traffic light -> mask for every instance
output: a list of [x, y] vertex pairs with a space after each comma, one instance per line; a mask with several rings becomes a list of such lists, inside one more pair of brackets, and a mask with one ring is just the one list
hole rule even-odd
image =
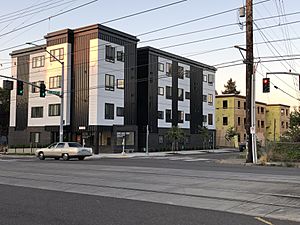
[[17, 95], [23, 95], [24, 93], [23, 81], [19, 81], [18, 79], [17, 84]]
[[44, 83], [41, 83], [40, 86], [40, 97], [44, 98], [46, 95], [46, 87]]
[[270, 78], [263, 78], [263, 93], [269, 93], [270, 91]]

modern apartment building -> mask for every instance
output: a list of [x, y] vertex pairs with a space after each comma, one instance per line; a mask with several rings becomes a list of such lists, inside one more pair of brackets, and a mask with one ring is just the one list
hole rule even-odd
[[269, 104], [271, 105], [267, 105], [267, 129], [266, 138], [271, 141], [279, 141], [281, 136], [287, 131], [289, 127], [290, 117], [290, 106], [281, 104]]
[[[127, 148], [137, 149], [137, 118], [136, 57], [138, 39], [133, 36], [107, 27], [97, 24], [72, 30], [66, 29], [46, 34], [46, 45], [39, 47], [32, 47], [11, 52], [12, 62], [12, 75], [17, 78], [37, 84], [44, 83], [47, 89], [60, 92], [62, 82], [64, 82], [64, 139], [81, 142], [93, 147], [95, 153], [108, 151], [110, 152], [121, 151], [124, 138]], [[60, 113], [60, 98], [54, 95], [47, 94], [45, 98], [40, 98], [38, 93], [40, 89], [24, 85], [24, 96], [17, 96], [15, 88], [11, 94], [11, 103], [9, 137], [9, 145], [29, 145], [36, 142], [40, 145], [45, 145], [58, 140]], [[65, 79], [61, 82], [61, 64], [47, 53], [44, 48], [65, 63]]]
[[[245, 131], [246, 119], [246, 100], [245, 96], [230, 94], [226, 95], [220, 95], [216, 96], [216, 120], [217, 146], [228, 147], [238, 147], [239, 143], [247, 141], [246, 130]], [[262, 145], [265, 145], [266, 140], [273, 140], [275, 133], [276, 140], [279, 140], [279, 137], [287, 130], [289, 121], [289, 106], [279, 105], [268, 105], [265, 103], [260, 102], [256, 102], [256, 133], [258, 141], [260, 141]], [[236, 140], [230, 142], [225, 139], [226, 132], [229, 127], [233, 127], [238, 133]], [[274, 123], [275, 125], [275, 131], [274, 128]]]
[[137, 59], [138, 67], [137, 71], [138, 75], [137, 85], [138, 99], [138, 105], [137, 118], [139, 130], [139, 147], [142, 148], [146, 146], [146, 127], [149, 126], [149, 149], [159, 149], [170, 148], [170, 141], [168, 140], [167, 133], [172, 126], [178, 126], [184, 131], [185, 139], [181, 144], [188, 148], [201, 148], [202, 144], [201, 136], [198, 129], [204, 125], [209, 129], [211, 148], [214, 143], [215, 132], [214, 113], [215, 81], [215, 68], [183, 57], [150, 47], [138, 48]]

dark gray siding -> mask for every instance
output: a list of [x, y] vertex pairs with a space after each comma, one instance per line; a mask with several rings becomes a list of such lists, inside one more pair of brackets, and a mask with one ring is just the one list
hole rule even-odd
[[[18, 96], [17, 94], [16, 101], [16, 130], [22, 130], [26, 129], [28, 122], [28, 106], [29, 88], [30, 88], [26, 83], [22, 86], [24, 87], [24, 91], [23, 96]], [[29, 81], [29, 64], [30, 58], [29, 53], [28, 55], [24, 55], [17, 57], [17, 78], [24, 81]], [[16, 83], [18, 82], [14, 81], [15, 87], [16, 89]]]
[[178, 124], [178, 62], [176, 61], [172, 61], [172, 126], [177, 126]]
[[157, 133], [158, 119], [158, 115], [157, 117], [158, 111], [157, 112], [158, 106], [158, 57], [155, 55], [150, 54], [149, 59], [149, 76], [148, 83], [149, 81], [148, 94], [148, 108], [149, 112], [148, 117], [148, 121], [149, 129], [150, 133]]

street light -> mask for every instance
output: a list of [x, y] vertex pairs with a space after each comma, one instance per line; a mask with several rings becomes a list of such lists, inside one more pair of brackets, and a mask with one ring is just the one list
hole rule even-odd
[[54, 55], [51, 53], [45, 48], [39, 45], [30, 42], [26, 43], [26, 44], [35, 46], [45, 50], [48, 54], [61, 64], [62, 68], [61, 85], [61, 94], [58, 96], [61, 98], [60, 113], [60, 120], [59, 137], [59, 142], [63, 142], [63, 125], [64, 117], [63, 119], [64, 111], [64, 62], [60, 60]]

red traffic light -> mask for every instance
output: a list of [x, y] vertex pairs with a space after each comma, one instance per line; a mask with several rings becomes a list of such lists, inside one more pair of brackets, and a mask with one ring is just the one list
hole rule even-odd
[[263, 93], [269, 93], [270, 91], [270, 78], [263, 78]]

